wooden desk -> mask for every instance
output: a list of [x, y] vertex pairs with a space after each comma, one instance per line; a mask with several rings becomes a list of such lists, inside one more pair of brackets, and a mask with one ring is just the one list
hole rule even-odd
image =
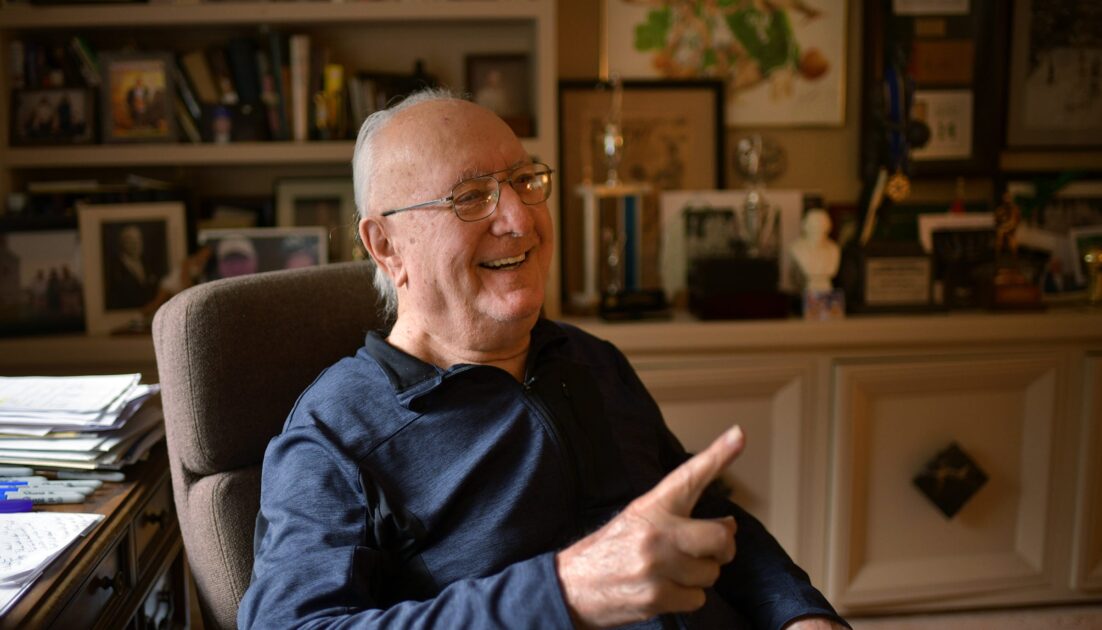
[[[0, 628], [126, 628], [136, 630], [171, 627], [187, 629], [189, 622], [186, 572], [181, 538], [174, 505], [166, 451], [163, 441], [151, 450], [148, 460], [127, 469], [127, 482], [105, 483], [83, 503], [37, 508], [63, 512], [99, 513], [106, 516], [95, 528], [54, 561], [0, 621]], [[159, 626], [151, 620], [164, 619]]]

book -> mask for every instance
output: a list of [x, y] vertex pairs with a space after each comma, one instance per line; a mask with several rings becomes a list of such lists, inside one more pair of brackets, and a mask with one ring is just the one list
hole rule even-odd
[[290, 87], [291, 103], [292, 137], [295, 141], [305, 141], [309, 139], [309, 133], [310, 123], [309, 119], [310, 41], [309, 35], [303, 34], [290, 35], [289, 45]]
[[201, 143], [202, 139], [195, 118], [193, 118], [188, 108], [184, 103], [182, 99], [175, 99], [175, 112], [179, 125], [188, 141], [192, 143]]
[[200, 103], [215, 104], [220, 101], [220, 93], [213, 77], [204, 51], [200, 49], [185, 53], [180, 58], [180, 63]]
[[198, 122], [201, 118], [202, 113], [200, 104], [188, 77], [178, 59], [176, 61], [176, 88], [182, 102], [191, 116], [194, 122]]
[[261, 105], [261, 89], [256, 57], [256, 46], [252, 39], [239, 37], [229, 40], [225, 52], [225, 57], [228, 63], [229, 69], [239, 102], [243, 104]]
[[70, 50], [77, 62], [80, 73], [83, 78], [85, 83], [90, 87], [96, 87], [100, 86], [102, 82], [102, 78], [97, 58], [94, 52], [88, 43], [86, 39], [78, 35], [70, 38]]
[[214, 47], [207, 50], [207, 58], [212, 78], [219, 92], [219, 102], [226, 105], [233, 105], [239, 102], [239, 95], [231, 73], [228, 59], [225, 48]]
[[25, 50], [23, 40], [14, 39], [9, 44], [9, 67], [10, 87], [13, 89], [18, 89], [26, 87], [25, 68]]
[[258, 47], [255, 52], [256, 63], [260, 84], [260, 99], [263, 105], [270, 138], [279, 140], [282, 136], [279, 113], [279, 97], [275, 90], [275, 82], [268, 54], [264, 47]]
[[287, 39], [285, 35], [276, 31], [267, 31], [270, 70], [275, 99], [275, 105], [279, 122], [278, 126], [279, 132], [273, 135], [273, 139], [280, 140], [287, 140], [291, 136], [288, 118], [289, 107], [287, 105], [289, 97], [288, 82], [285, 77], [288, 56], [287, 51]]

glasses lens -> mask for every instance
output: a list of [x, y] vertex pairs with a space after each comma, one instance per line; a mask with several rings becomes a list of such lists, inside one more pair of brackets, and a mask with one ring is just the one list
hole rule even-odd
[[523, 203], [531, 205], [537, 204], [547, 199], [551, 192], [551, 176], [550, 169], [545, 165], [536, 163], [522, 166], [515, 170], [510, 178], [511, 184]]
[[459, 219], [466, 221], [474, 221], [487, 217], [495, 209], [499, 194], [499, 182], [491, 176], [486, 176], [463, 181], [454, 188], [452, 193], [454, 210]]

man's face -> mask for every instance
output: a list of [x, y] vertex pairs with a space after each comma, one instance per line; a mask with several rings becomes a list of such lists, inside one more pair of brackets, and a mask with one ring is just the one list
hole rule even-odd
[[143, 249], [141, 230], [134, 226], [127, 226], [120, 231], [119, 236], [119, 247], [126, 255], [134, 257], [140, 257]]
[[[553, 228], [546, 202], [531, 206], [523, 204], [510, 185], [504, 182], [496, 211], [488, 218], [472, 223], [460, 221], [448, 206], [417, 209], [378, 219], [392, 243], [402, 269], [393, 277], [399, 289], [399, 319], [412, 318], [416, 325], [437, 334], [492, 332], [495, 324], [536, 321], [541, 306], [553, 250]], [[509, 127], [490, 111], [467, 102], [429, 102], [404, 111], [383, 130], [379, 140], [379, 166], [369, 202], [372, 214], [446, 196], [459, 181], [528, 162], [529, 157]]]

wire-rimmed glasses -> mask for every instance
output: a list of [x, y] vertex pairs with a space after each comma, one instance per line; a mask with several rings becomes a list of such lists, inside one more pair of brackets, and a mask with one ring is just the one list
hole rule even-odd
[[[448, 196], [382, 212], [381, 216], [385, 217], [404, 211], [434, 206], [448, 205], [459, 219], [466, 222], [475, 222], [491, 216], [497, 208], [503, 182], [508, 182], [524, 204], [535, 205], [547, 200], [551, 192], [551, 175], [553, 170], [544, 163], [527, 163], [464, 180], [455, 185]], [[502, 179], [497, 178], [502, 174], [507, 174]]]

